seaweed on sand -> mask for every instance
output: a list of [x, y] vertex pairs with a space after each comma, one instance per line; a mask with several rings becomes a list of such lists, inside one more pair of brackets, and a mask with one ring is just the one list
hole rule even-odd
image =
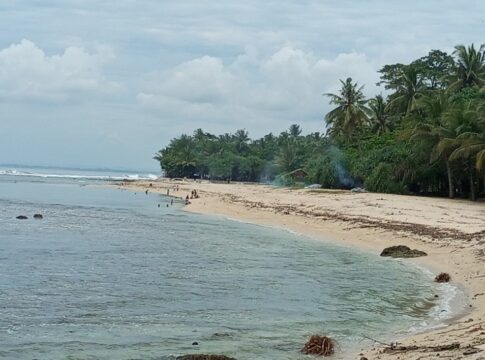
[[317, 335], [312, 335], [301, 350], [301, 352], [305, 354], [325, 356], [329, 356], [334, 353], [335, 345], [335, 341], [329, 337], [325, 336]]
[[441, 272], [443, 273], [441, 273], [435, 277], [435, 282], [442, 283], [449, 282], [451, 280], [451, 276], [447, 273]]

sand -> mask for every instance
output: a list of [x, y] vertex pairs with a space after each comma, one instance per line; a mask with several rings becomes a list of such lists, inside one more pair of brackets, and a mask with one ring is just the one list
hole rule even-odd
[[[218, 215], [258, 224], [285, 228], [318, 239], [326, 239], [345, 246], [356, 247], [378, 254], [386, 247], [400, 244], [425, 251], [429, 256], [406, 260], [426, 267], [435, 273], [446, 272], [452, 276], [452, 283], [463, 288], [466, 294], [466, 311], [462, 311], [442, 327], [403, 339], [396, 339], [398, 346], [407, 347], [406, 351], [390, 350], [389, 346], [377, 343], [358, 354], [352, 355], [351, 359], [360, 359], [363, 355], [368, 359], [485, 359], [485, 203], [462, 200], [369, 193], [353, 193], [349, 191], [275, 188], [270, 186], [253, 184], [218, 184], [180, 180], [150, 182], [126, 182], [117, 186], [133, 190], [165, 193], [170, 188], [170, 195], [183, 198], [194, 189], [200, 194], [200, 198], [191, 200], [191, 204], [185, 207], [187, 211]], [[433, 349], [430, 347], [447, 346], [459, 342], [459, 349]], [[180, 187], [179, 191], [172, 190], [175, 183]]]

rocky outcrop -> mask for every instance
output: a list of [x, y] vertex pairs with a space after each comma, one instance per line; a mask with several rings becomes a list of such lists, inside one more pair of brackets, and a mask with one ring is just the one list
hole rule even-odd
[[43, 215], [41, 214], [34, 214], [33, 217], [35, 219], [43, 219]]
[[29, 217], [22, 215], [20, 215], [16, 217], [16, 219], [23, 220], [29, 219], [27, 218]]
[[424, 256], [428, 256], [425, 252], [415, 249], [411, 249], [408, 247], [403, 245], [399, 245], [397, 246], [393, 246], [386, 248], [381, 252], [380, 256], [386, 257], [399, 258], [412, 258]]

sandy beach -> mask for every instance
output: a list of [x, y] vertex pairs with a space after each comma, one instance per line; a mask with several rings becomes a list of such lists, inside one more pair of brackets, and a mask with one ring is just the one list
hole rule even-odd
[[[393, 349], [388, 345], [376, 343], [374, 348], [364, 350], [352, 358], [383, 359], [485, 359], [485, 203], [460, 200], [368, 193], [353, 193], [349, 191], [275, 188], [270, 186], [250, 184], [216, 184], [205, 182], [181, 181], [137, 181], [120, 183], [114, 186], [137, 191], [159, 192], [166, 195], [168, 188], [172, 196], [183, 198], [195, 189], [201, 198], [190, 200], [191, 204], [185, 207], [187, 211], [217, 215], [258, 224], [285, 228], [318, 239], [323, 239], [347, 246], [357, 247], [378, 255], [387, 246], [404, 245], [427, 252], [428, 256], [409, 260], [430, 269], [434, 273], [446, 272], [451, 275], [453, 283], [463, 288], [466, 294], [466, 309], [438, 329], [411, 336], [403, 340], [395, 339], [400, 343]], [[178, 185], [180, 190], [174, 191], [174, 185]]]

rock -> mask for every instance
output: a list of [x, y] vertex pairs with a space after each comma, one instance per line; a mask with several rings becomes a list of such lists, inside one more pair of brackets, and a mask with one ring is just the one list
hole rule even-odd
[[194, 341], [192, 344], [192, 346], [196, 346], [199, 345], [198, 342]]
[[28, 219], [28, 217], [23, 215], [20, 215], [16, 217], [16, 219], [23, 220]]
[[188, 354], [190, 355], [185, 355], [177, 357], [176, 360], [237, 360], [223, 355], [214, 355], [194, 354]]
[[410, 249], [409, 247], [403, 245], [399, 245], [397, 246], [393, 246], [386, 248], [381, 252], [380, 256], [386, 257], [401, 258], [412, 258], [416, 257], [427, 256], [428, 255], [424, 252], [419, 250], [414, 249]]
[[365, 357], [361, 357], [360, 360], [369, 360]]
[[318, 184], [312, 184], [304, 187], [306, 188], [304, 189], [321, 189], [322, 187], [322, 185]]
[[35, 219], [43, 219], [43, 215], [41, 214], [34, 214], [33, 217]]

